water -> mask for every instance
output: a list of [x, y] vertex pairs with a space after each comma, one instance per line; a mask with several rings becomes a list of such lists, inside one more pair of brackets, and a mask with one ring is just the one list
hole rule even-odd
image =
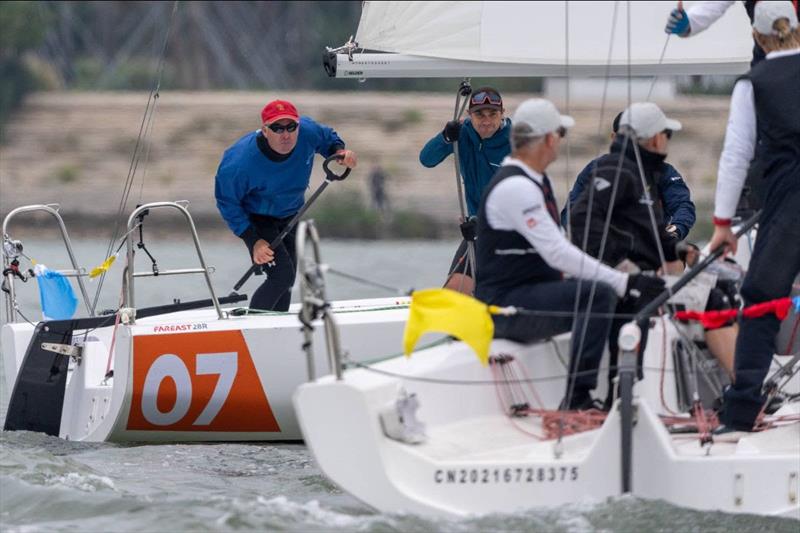
[[[78, 443], [27, 432], [1, 432], [0, 437], [0, 531], [226, 531], [230, 530], [351, 531], [533, 531], [550, 532], [583, 531], [798, 531], [797, 521], [681, 509], [662, 502], [619, 497], [600, 504], [575, 503], [554, 509], [449, 520], [434, 520], [411, 515], [377, 513], [336, 487], [323, 476], [302, 444], [176, 444], [143, 446], [97, 443]], [[323, 259], [339, 270], [403, 289], [440, 286], [457, 244], [453, 242], [351, 242], [323, 242]], [[137, 278], [137, 306], [171, 303], [172, 298], [191, 299], [208, 297], [200, 276]], [[242, 244], [232, 239], [203, 243], [208, 263], [217, 267], [213, 285], [220, 295], [226, 294], [249, 265]], [[193, 246], [185, 241], [161, 240], [147, 244], [162, 269], [195, 266]], [[60, 242], [25, 240], [26, 253], [56, 269], [68, 266]], [[329, 296], [336, 299], [392, 295], [385, 291], [329, 276]], [[75, 255], [89, 268], [103, 261], [105, 242], [75, 242]], [[100, 307], [114, 307], [119, 289], [120, 265], [114, 265]], [[20, 299], [28, 316], [36, 318], [36, 284], [18, 285]], [[9, 393], [0, 374], [0, 419], [5, 417]], [[253, 290], [263, 278], [254, 278], [242, 291]], [[140, 253], [136, 270], [149, 268]]]

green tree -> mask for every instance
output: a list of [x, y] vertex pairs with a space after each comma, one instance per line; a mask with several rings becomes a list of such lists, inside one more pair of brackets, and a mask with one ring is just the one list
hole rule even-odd
[[27, 51], [38, 47], [43, 42], [50, 18], [46, 10], [35, 1], [0, 1], [0, 8], [0, 77], [0, 131], [15, 107], [19, 105], [26, 94], [35, 88], [35, 79], [25, 65], [24, 56]]

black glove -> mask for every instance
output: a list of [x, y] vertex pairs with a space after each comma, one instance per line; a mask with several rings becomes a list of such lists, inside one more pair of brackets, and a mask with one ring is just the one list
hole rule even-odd
[[680, 258], [681, 240], [677, 232], [666, 232], [666, 239], [662, 242], [665, 260], [670, 261], [676, 260]]
[[458, 141], [460, 133], [461, 128], [461, 124], [457, 121], [453, 120], [446, 123], [442, 133], [447, 143], [452, 143]]
[[626, 297], [636, 301], [650, 301], [664, 291], [665, 287], [665, 281], [658, 277], [641, 274], [630, 274], [626, 289]]
[[465, 241], [475, 241], [476, 237], [477, 223], [477, 218], [474, 216], [469, 216], [466, 221], [460, 224], [460, 229], [463, 237]]

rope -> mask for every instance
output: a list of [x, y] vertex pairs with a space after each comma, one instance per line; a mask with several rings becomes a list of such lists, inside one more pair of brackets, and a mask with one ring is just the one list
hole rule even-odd
[[[603, 257], [608, 238], [611, 219], [615, 206], [615, 200], [618, 189], [620, 175], [621, 175], [624, 152], [630, 139], [629, 133], [626, 131], [623, 144], [613, 182], [608, 211], [604, 223], [598, 257]], [[590, 291], [586, 307], [587, 317], [583, 324], [579, 338], [578, 350], [571, 352], [577, 356], [574, 365], [578, 368], [582, 354], [584, 342], [588, 328], [588, 311], [592, 305], [598, 281], [596, 274], [591, 283]], [[578, 316], [581, 288], [584, 278], [579, 278], [576, 288], [575, 304], [573, 314], [574, 318]], [[583, 236], [582, 249], [584, 253], [588, 246], [589, 230], [588, 216]], [[587, 212], [591, 212], [595, 188], [590, 182]], [[575, 378], [572, 378], [568, 386], [567, 397], [571, 397], [574, 387]], [[581, 271], [583, 271], [584, 259], [582, 256], [581, 263]], [[600, 267], [599, 261], [595, 273]], [[571, 343], [574, 343], [574, 339], [570, 338]]]
[[[640, 181], [643, 188], [644, 195], [656, 247], [661, 265], [665, 265], [666, 261], [660, 237], [660, 232], [655, 217], [653, 206], [654, 202], [651, 197], [648, 186], [643, 165], [638, 140], [635, 135], [633, 144]], [[667, 288], [671, 296], [672, 294], [671, 289]]]
[[334, 269], [328, 267], [326, 272], [354, 281], [361, 284], [382, 289], [397, 295], [410, 295], [413, 289], [402, 289], [377, 282], [361, 277]]
[[[672, 34], [667, 34], [665, 42], [661, 52], [657, 67], [662, 64], [664, 56]], [[650, 101], [651, 95], [658, 77], [657, 73], [653, 78], [645, 100], [648, 102]]]
[[[522, 381], [511, 378], [520, 370], [524, 373], [524, 366], [518, 365], [513, 356], [495, 356], [490, 361], [490, 369], [494, 379], [496, 396], [503, 412], [507, 417], [512, 427], [524, 434], [540, 440], [560, 439], [564, 436], [595, 429], [601, 426], [607, 417], [607, 413], [594, 409], [579, 411], [551, 410], [546, 409], [532, 385], [528, 383], [533, 399], [538, 403], [539, 408], [531, 408], [523, 389], [518, 386], [514, 389], [513, 385], [520, 385]], [[529, 416], [539, 417], [544, 434], [538, 434], [519, 425], [518, 419]]]
[[[162, 44], [156, 72], [156, 81], [149, 94], [130, 164], [123, 190], [115, 217], [114, 229], [105, 256], [109, 257], [120, 232], [121, 218], [126, 208], [141, 155], [143, 145], [152, 131], [153, 121], [164, 69], [166, 49], [170, 34], [175, 20], [178, 6], [177, 0], [173, 4], [172, 10]], [[92, 313], [96, 309], [106, 274], [104, 271], [100, 277], [93, 302], [91, 307]], [[147, 161], [149, 157], [149, 145], [146, 150], [145, 165], [145, 173]]]
[[[347, 360], [345, 366], [360, 369], [389, 377], [416, 382], [433, 384], [467, 386], [483, 386], [495, 384], [493, 380], [464, 380], [424, 377], [408, 375], [381, 369], [370, 366], [374, 362], [362, 362]], [[531, 378], [522, 378], [509, 380], [509, 383], [541, 383], [567, 379], [571, 373], [565, 373], [550, 376]], [[574, 373], [578, 376], [583, 376], [618, 370], [619, 366], [607, 366], [592, 370], [579, 371]], [[660, 372], [662, 368], [651, 366], [642, 366], [642, 371]], [[397, 357], [402, 354], [385, 357], [375, 362], [382, 362]], [[448, 342], [449, 338], [430, 345], [426, 349]], [[676, 374], [677, 370], [664, 370], [672, 374]], [[759, 372], [751, 370], [739, 374]]]

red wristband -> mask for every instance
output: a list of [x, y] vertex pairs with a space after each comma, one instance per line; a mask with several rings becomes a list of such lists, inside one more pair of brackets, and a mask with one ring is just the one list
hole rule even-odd
[[718, 218], [717, 216], [713, 217], [713, 224], [716, 226], [726, 227], [731, 226], [731, 219]]

